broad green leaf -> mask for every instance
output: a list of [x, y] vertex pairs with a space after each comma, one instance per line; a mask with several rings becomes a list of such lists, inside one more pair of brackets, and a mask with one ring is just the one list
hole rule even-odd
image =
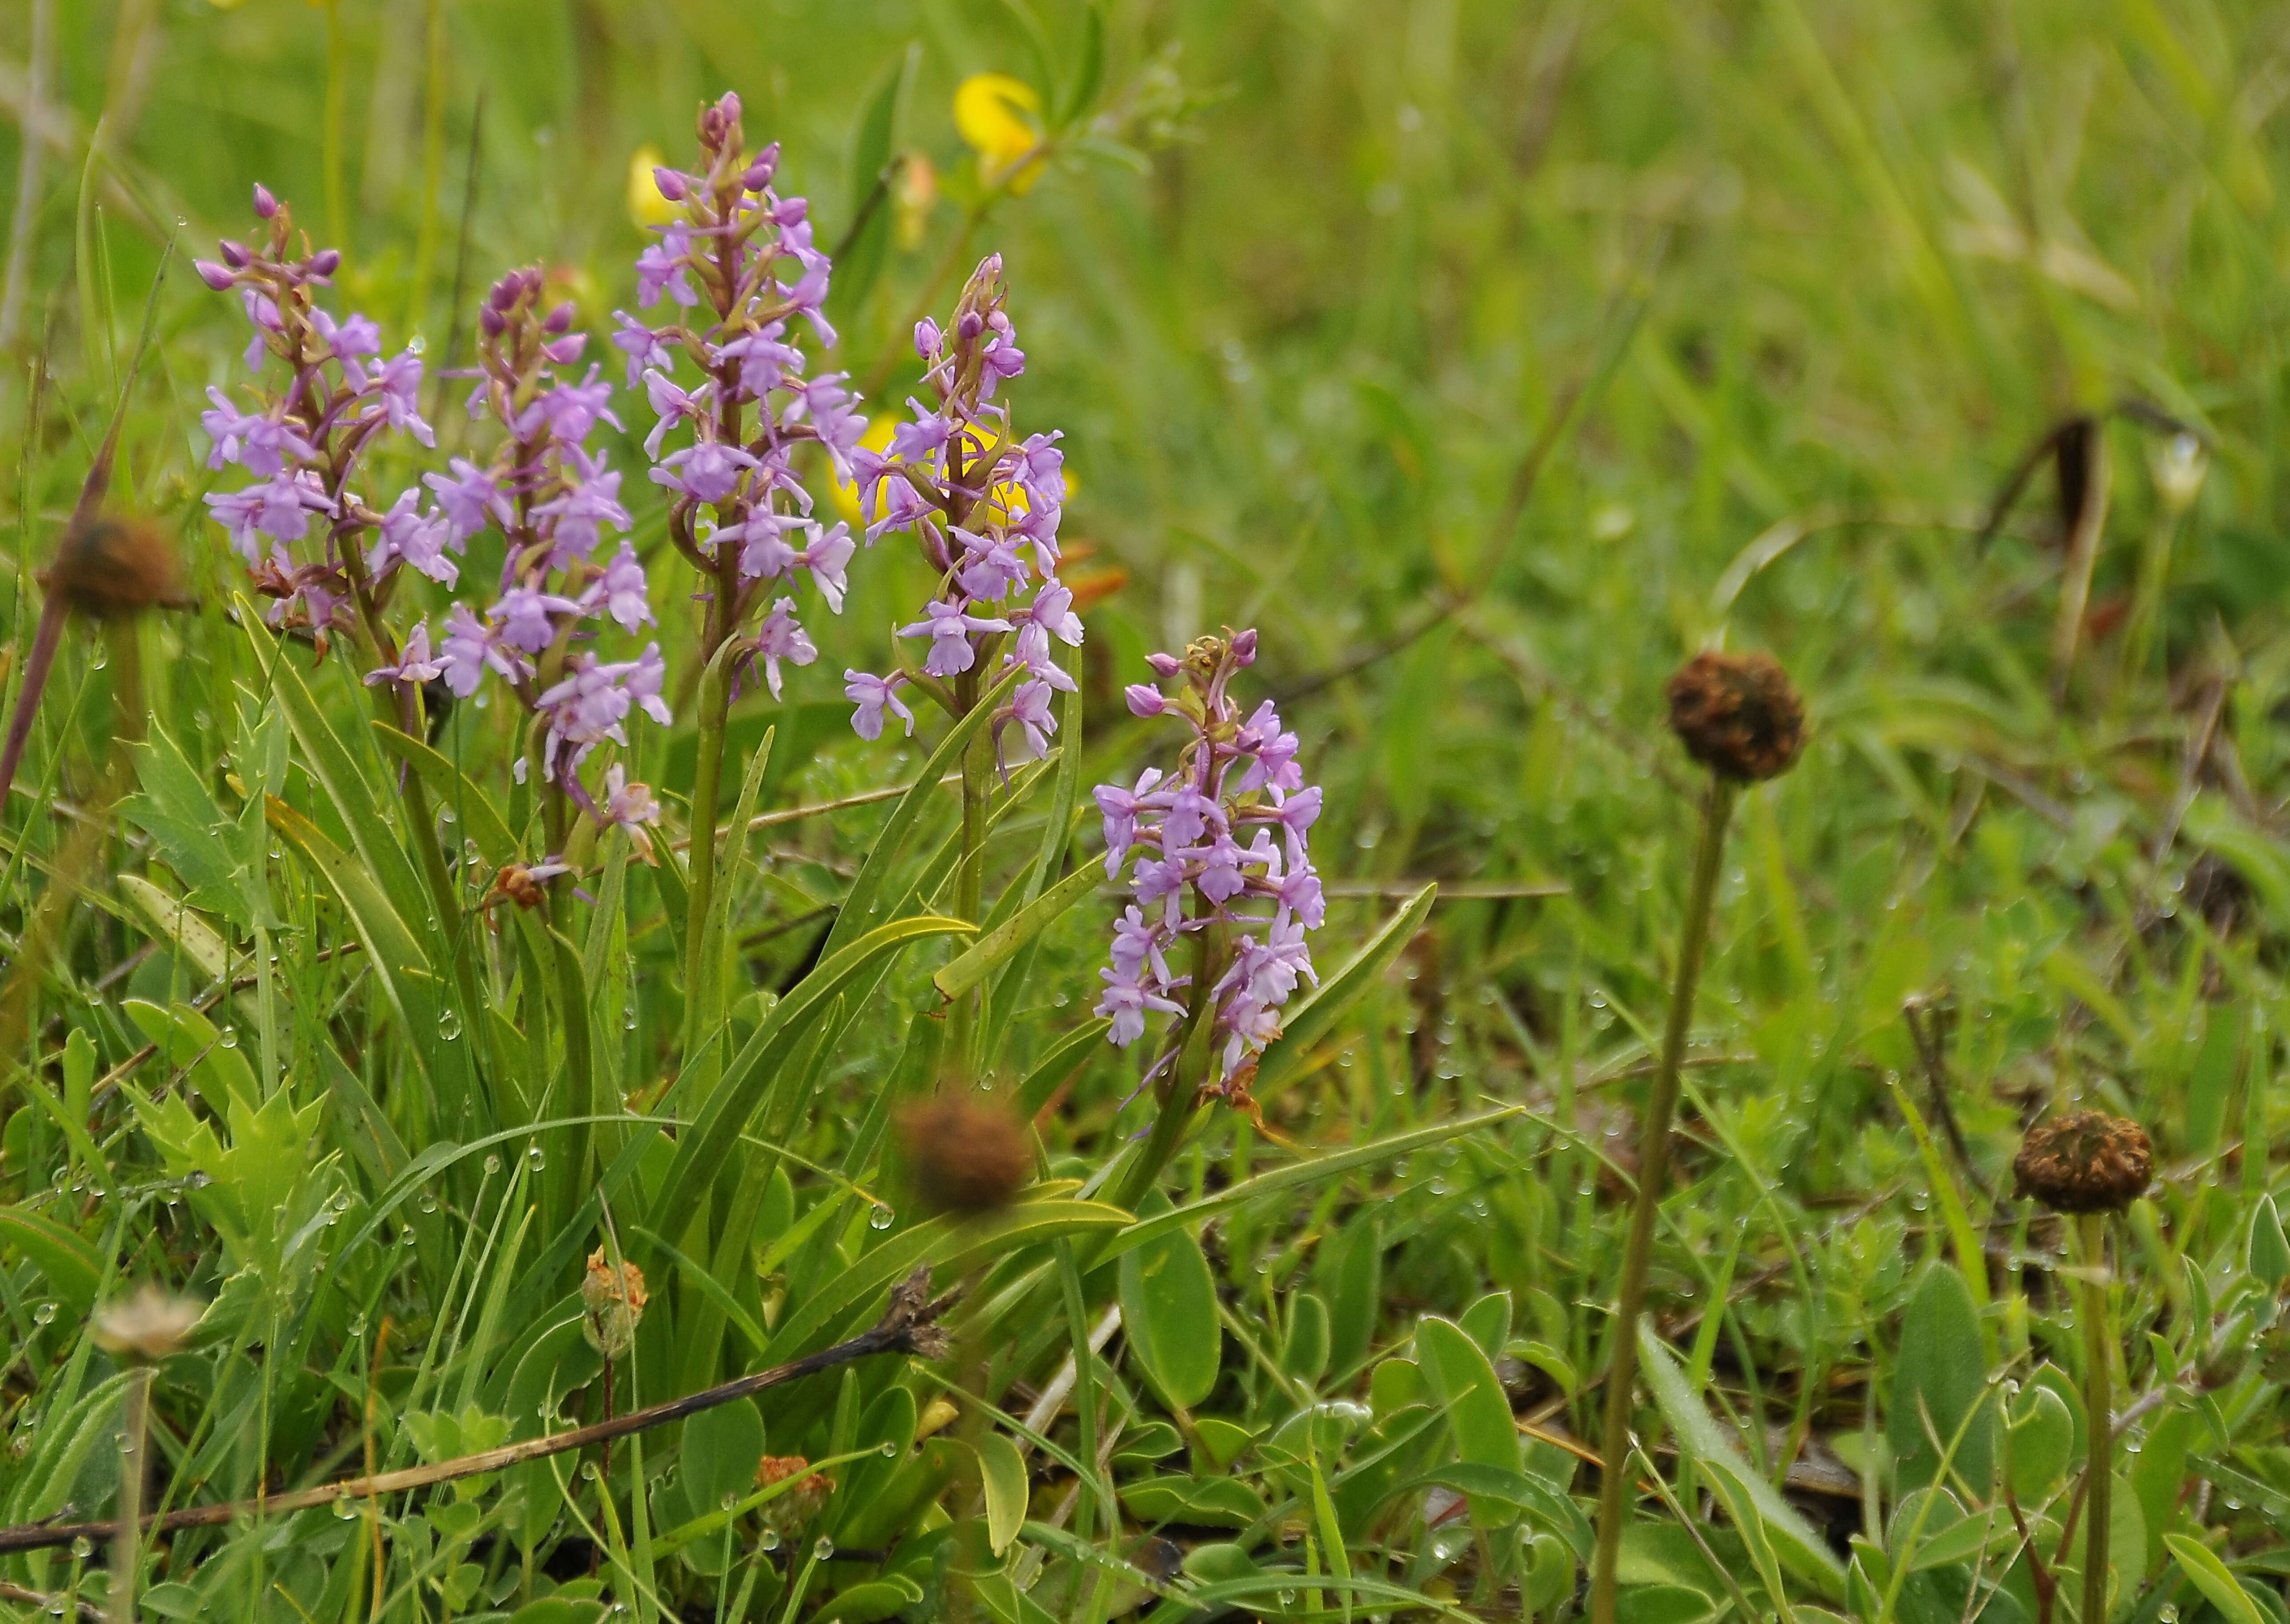
[[1269, 1048], [1261, 1061], [1253, 1091], [1260, 1099], [1289, 1079], [1303, 1065], [1320, 1039], [1333, 1029], [1353, 1004], [1373, 987], [1421, 928], [1437, 897], [1437, 884], [1429, 884], [1414, 895], [1349, 959], [1284, 1012], [1281, 1037]]
[[1331, 1305], [1331, 1366], [1340, 1372], [1354, 1368], [1370, 1349], [1381, 1302], [1382, 1238], [1381, 1220], [1372, 1213], [1363, 1212], [1350, 1219], [1337, 1239], [1325, 1244], [1318, 1260], [1319, 1288]]
[[225, 1046], [218, 1028], [203, 1014], [185, 1004], [169, 1009], [142, 999], [127, 999], [121, 1006], [170, 1068], [186, 1072], [212, 1112], [221, 1118], [234, 1100], [252, 1108], [260, 1103], [260, 1092], [253, 1070], [237, 1046]]
[[1498, 1466], [1467, 1461], [1445, 1464], [1415, 1476], [1396, 1481], [1378, 1496], [1381, 1502], [1437, 1484], [1465, 1495], [1474, 1501], [1515, 1507], [1527, 1515], [1533, 1526], [1559, 1537], [1579, 1560], [1589, 1556], [1596, 1534], [1587, 1516], [1571, 1498], [1524, 1472], [1514, 1472]]
[[1117, 1268], [1118, 1291], [1129, 1348], [1157, 1390], [1173, 1408], [1190, 1409], [1205, 1399], [1216, 1382], [1222, 1343], [1213, 1276], [1197, 1242], [1188, 1231], [1177, 1230], [1123, 1255]]
[[1281, 1369], [1309, 1387], [1316, 1387], [1328, 1371], [1331, 1336], [1328, 1309], [1325, 1300], [1313, 1292], [1299, 1292], [1292, 1302], [1290, 1322], [1280, 1356]]
[[1976, 1308], [1965, 1280], [1953, 1265], [1935, 1259], [1924, 1268], [1903, 1309], [1895, 1379], [1887, 1418], [1900, 1492], [1934, 1482], [1942, 1449], [1977, 1405], [1983, 1412], [1971, 1418], [1955, 1453], [1951, 1469], [1977, 1492], [1985, 1495], [1992, 1480], [1995, 1460], [1995, 1426]]
[[2229, 1624], [2270, 1624], [2264, 1613], [2216, 1554], [2190, 1537], [2176, 1533], [2164, 1535], [2164, 1544], [2189, 1580]]
[[0, 1206], [0, 1252], [12, 1248], [21, 1252], [42, 1271], [58, 1299], [76, 1315], [85, 1315], [92, 1308], [103, 1275], [102, 1261], [95, 1248], [82, 1237], [39, 1214], [17, 1206]]
[[1832, 1599], [1844, 1596], [1845, 1572], [1824, 1540], [1765, 1479], [1748, 1467], [1729, 1438], [1688, 1385], [1681, 1367], [1649, 1325], [1639, 1326], [1642, 1373], [1683, 1453], [1703, 1464], [1720, 1463], [1730, 1468], [1742, 1495], [1761, 1519], [1779, 1560], [1792, 1572]]
[[1237, 1478], [1175, 1475], [1151, 1477], [1122, 1484], [1117, 1491], [1122, 1505], [1141, 1521], [1150, 1524], [1172, 1522], [1205, 1526], [1246, 1528], [1267, 1515], [1266, 1502], [1257, 1491]]
[[137, 777], [141, 791], [121, 802], [121, 813], [152, 836], [164, 860], [188, 889], [194, 905], [223, 912], [242, 924], [252, 924], [253, 916], [241, 878], [240, 867], [229, 836], [230, 820], [166, 730], [154, 722], [148, 740], [137, 748]]
[[116, 876], [116, 884], [167, 940], [172, 940], [210, 981], [221, 981], [229, 972], [229, 956], [225, 939], [183, 900], [177, 899], [143, 876], [122, 874]]
[[1461, 1327], [1448, 1319], [1428, 1316], [1419, 1322], [1414, 1338], [1417, 1358], [1432, 1396], [1447, 1417], [1461, 1460], [1524, 1476], [1522, 1446], [1508, 1399], [1487, 1356]]
[[1293, 1163], [1241, 1181], [1212, 1195], [1139, 1222], [1113, 1239], [1093, 1262], [1099, 1265], [1173, 1230], [1192, 1228], [1209, 1218], [1258, 1198], [1305, 1186], [1477, 1132], [1517, 1114], [1522, 1107], [1504, 1108], [1397, 1134], [1370, 1143]]
[[825, 961], [885, 922], [879, 916], [887, 901], [885, 893], [925, 810], [941, 793], [940, 783], [958, 761], [970, 739], [989, 721], [994, 708], [1005, 702], [1025, 670], [1020, 666], [1004, 676], [942, 740], [885, 824], [838, 911], [837, 920], [821, 953]]
[[810, 1616], [813, 1624], [879, 1624], [915, 1607], [925, 1598], [921, 1586], [900, 1574], [866, 1580], [837, 1593]]
[[1023, 1456], [1014, 1442], [1004, 1434], [986, 1433], [978, 1444], [990, 1551], [999, 1557], [1015, 1541], [1029, 1509], [1029, 1476]]
[[2073, 1450], [2075, 1422], [2064, 1402], [2046, 1387], [2032, 1386], [2027, 1389], [2008, 1429], [2009, 1476], [2014, 1494], [2023, 1506], [2040, 1505], [2047, 1491], [2063, 1476]]
[[1005, 923], [984, 934], [967, 951], [939, 971], [933, 980], [941, 996], [950, 1001], [961, 996], [1080, 900], [1095, 891], [1103, 876], [1095, 863], [1086, 863]]

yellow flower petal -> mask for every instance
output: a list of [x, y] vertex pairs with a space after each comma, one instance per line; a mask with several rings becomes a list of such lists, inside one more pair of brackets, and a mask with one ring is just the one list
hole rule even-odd
[[[833, 475], [830, 494], [836, 511], [845, 522], [857, 528], [862, 520], [857, 485], [837, 475]], [[879, 452], [888, 447], [897, 420], [888, 415], [874, 419], [861, 438], [860, 444], [866, 449]]]
[[680, 217], [682, 207], [666, 197], [661, 191], [652, 172], [666, 161], [659, 148], [649, 144], [640, 146], [631, 156], [627, 185], [627, 206], [631, 221], [640, 228], [668, 224]]
[[[1041, 97], [1031, 86], [1007, 75], [987, 73], [970, 76], [957, 89], [954, 100], [954, 116], [960, 135], [978, 154], [981, 177], [989, 185], [997, 183], [1041, 144]], [[1042, 160], [1037, 159], [1009, 182], [1013, 193], [1025, 192], [1040, 172]]]

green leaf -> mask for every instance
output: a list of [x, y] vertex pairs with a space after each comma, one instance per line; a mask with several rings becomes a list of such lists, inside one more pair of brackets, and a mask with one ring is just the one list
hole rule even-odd
[[[306, 763], [348, 831], [367, 874], [401, 918], [410, 923], [428, 920], [430, 910], [428, 894], [401, 840], [382, 818], [380, 808], [396, 803], [396, 796], [379, 795], [325, 716], [292, 660], [284, 654], [264, 626], [260, 612], [242, 596], [236, 600], [243, 627]], [[430, 960], [417, 940], [412, 942], [415, 955], [396, 962], [430, 968]]]
[[1029, 1510], [1029, 1476], [1023, 1457], [1014, 1442], [1001, 1433], [989, 1433], [980, 1440], [978, 1450], [984, 1494], [989, 1549], [997, 1558], [1016, 1540]]
[[1486, 1355], [1460, 1325], [1441, 1317], [1426, 1316], [1418, 1324], [1414, 1338], [1417, 1357], [1434, 1400], [1445, 1413], [1461, 1460], [1524, 1475], [1524, 1459], [1519, 1436], [1508, 1399]]
[[1029, 942], [1075, 904], [1095, 891], [1103, 876], [1096, 864], [1086, 863], [1005, 923], [984, 934], [967, 951], [939, 971], [933, 980], [941, 996], [951, 1002], [974, 988], [996, 967]]
[[1766, 1480], [1749, 1468], [1726, 1434], [1688, 1385], [1681, 1367], [1649, 1325], [1638, 1327], [1643, 1377], [1677, 1438], [1681, 1452], [1706, 1466], [1714, 1463], [1728, 1468], [1743, 1497], [1763, 1522], [1779, 1560], [1799, 1578], [1832, 1599], [1844, 1596], [1845, 1572], [1822, 1537]]
[[117, 887], [156, 926], [163, 937], [172, 941], [209, 980], [220, 981], [229, 970], [228, 948], [221, 934], [185, 903], [142, 876], [123, 874], [116, 876]]
[[499, 811], [446, 757], [429, 745], [378, 719], [371, 723], [375, 738], [381, 746], [414, 771], [436, 796], [440, 804], [451, 808], [466, 837], [475, 844], [484, 864], [497, 868], [516, 860], [519, 853], [516, 842]]
[[1019, 1203], [998, 1212], [971, 1220], [941, 1217], [900, 1233], [821, 1284], [775, 1332], [767, 1363], [781, 1362], [823, 1346], [837, 1322], [853, 1310], [871, 1316], [878, 1311], [888, 1289], [921, 1263], [957, 1272], [973, 1260], [990, 1258], [1000, 1260], [1015, 1252], [1065, 1236], [1106, 1232], [1130, 1224], [1132, 1215], [1103, 1203], [1057, 1197]]
[[236, 1046], [224, 1046], [219, 1030], [204, 1015], [185, 1004], [168, 1009], [142, 999], [124, 1000], [122, 1008], [171, 1068], [186, 1072], [212, 1112], [220, 1119], [235, 1100], [252, 1108], [260, 1103], [260, 1088], [252, 1067]]
[[[849, 982], [875, 965], [879, 957], [930, 937], [968, 933], [973, 927], [960, 921], [922, 915], [883, 925], [825, 960], [773, 1007], [738, 1054], [681, 1138], [661, 1191], [662, 1210], [675, 1212], [709, 1188], [786, 1059], [811, 1020]], [[682, 1090], [681, 1076], [669, 1099]]]
[[2188, 1535], [2165, 1534], [2164, 1544], [2191, 1583], [2230, 1624], [2270, 1624], [2268, 1620], [2226, 1565], [2214, 1552]]
[[885, 904], [885, 893], [925, 810], [941, 792], [940, 784], [957, 762], [969, 741], [1014, 688], [1025, 669], [1019, 666], [1005, 676], [942, 740], [885, 824], [838, 911], [837, 920], [821, 953], [824, 961], [884, 922], [877, 916]]
[[168, 866], [188, 888], [193, 905], [221, 911], [243, 924], [252, 924], [252, 914], [242, 881], [241, 867], [225, 834], [231, 822], [172, 738], [155, 721], [148, 741], [137, 748], [137, 779], [141, 790], [121, 802], [121, 813], [151, 835]]
[[1042, 1110], [1056, 1090], [1071, 1076], [1085, 1061], [1086, 1055], [1110, 1028], [1110, 1020], [1097, 1018], [1085, 1023], [1053, 1047], [1027, 1076], [1017, 1089], [1015, 1109], [1020, 1116], [1030, 1118]]
[[1175, 1475], [1142, 1479], [1121, 1486], [1117, 1493], [1123, 1506], [1141, 1522], [1149, 1524], [1178, 1523], [1205, 1526], [1247, 1527], [1266, 1516], [1266, 1503], [1259, 1492], [1236, 1478]]
[[686, 1422], [683, 1430], [681, 1476], [690, 1505], [697, 1513], [717, 1508], [725, 1497], [750, 1493], [756, 1486], [756, 1475], [766, 1444], [763, 1420], [753, 1401], [743, 1400], [709, 1412], [705, 1419]]
[[1262, 1196], [1280, 1193], [1397, 1157], [1471, 1133], [1517, 1115], [1522, 1108], [1513, 1106], [1406, 1132], [1364, 1145], [1294, 1163], [1242, 1181], [1207, 1196], [1139, 1222], [1113, 1239], [1093, 1262], [1100, 1265], [1173, 1230], [1193, 1228], [1206, 1219]]
[[1331, 1336], [1328, 1308], [1325, 1300], [1313, 1292], [1300, 1292], [1293, 1300], [1288, 1332], [1281, 1350], [1280, 1364], [1284, 1372], [1308, 1386], [1316, 1386], [1326, 1372], [1329, 1364]]
[[1253, 1092], [1261, 1099], [1290, 1078], [1309, 1058], [1314, 1046], [1379, 980], [1422, 925], [1437, 897], [1437, 884], [1429, 884], [1407, 900], [1394, 916], [1336, 971], [1285, 1012], [1281, 1036], [1267, 1051], [1259, 1065]]
[[1887, 1419], [1900, 1492], [1934, 1482], [1943, 1446], [1965, 1426], [1951, 1467], [1978, 1493], [1986, 1493], [1992, 1480], [1995, 1458], [1995, 1418], [1991, 1409], [1967, 1420], [1975, 1407], [1990, 1404], [1977, 1310], [1963, 1277], [1953, 1265], [1936, 1259], [1923, 1270], [1903, 1309], [1895, 1380]]
[[425, 971], [426, 959], [404, 921], [366, 870], [335, 846], [312, 822], [283, 802], [273, 800], [268, 809], [270, 824], [340, 901], [355, 932], [364, 944], [385, 998], [404, 1026], [406, 1052], [425, 1082], [430, 1082], [440, 1009], [434, 979]]
[[2278, 1289], [2290, 1276], [2290, 1237], [2286, 1237], [2278, 1206], [2271, 1195], [2260, 1197], [2253, 1210], [2246, 1255], [2247, 1268], [2252, 1276], [2270, 1288]]
[[103, 1276], [102, 1261], [94, 1247], [76, 1234], [33, 1212], [17, 1206], [0, 1206], [0, 1249], [12, 1247], [21, 1252], [42, 1271], [58, 1299], [76, 1315], [84, 1316], [92, 1309]]
[[1206, 1398], [1217, 1380], [1222, 1340], [1213, 1276], [1198, 1244], [1189, 1231], [1177, 1230], [1123, 1255], [1117, 1268], [1118, 1292], [1130, 1350], [1157, 1392], [1173, 1408], [1191, 1409]]
[[2075, 1421], [2063, 1400], [2046, 1387], [2032, 1386], [2027, 1389], [2008, 1429], [2009, 1476], [2014, 1492], [2023, 1506], [2036, 1505], [2063, 1476], [2073, 1451]]
[[1054, 121], [1060, 128], [1071, 124], [1089, 110], [1102, 84], [1105, 61], [1105, 41], [1103, 18], [1094, 4], [1085, 6], [1081, 22], [1082, 35], [1073, 75], [1061, 87]]

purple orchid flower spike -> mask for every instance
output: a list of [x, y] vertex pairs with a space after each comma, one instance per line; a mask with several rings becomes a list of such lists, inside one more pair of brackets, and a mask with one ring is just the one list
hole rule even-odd
[[[1185, 1013], [1177, 993], [1189, 985], [1210, 1000], [1218, 1071], [1204, 1086], [1241, 1100], [1253, 1060], [1280, 1031], [1279, 1012], [1301, 980], [1317, 980], [1304, 937], [1325, 915], [1321, 885], [1309, 860], [1306, 837], [1321, 807], [1321, 791], [1302, 784], [1295, 736], [1285, 731], [1269, 700], [1245, 716], [1229, 691], [1232, 676], [1254, 658], [1253, 632], [1197, 640], [1181, 658], [1156, 654], [1150, 663], [1164, 680], [1181, 675], [1187, 691], [1173, 699], [1149, 684], [1128, 689], [1129, 708], [1141, 716], [1177, 716], [1191, 734], [1171, 776], [1149, 768], [1133, 786], [1101, 785], [1093, 794], [1103, 821], [1109, 878], [1132, 864], [1136, 901], [1117, 924], [1098, 1014], [1111, 1020], [1110, 1041], [1125, 1047], [1144, 1036], [1149, 1012]], [[1187, 939], [1197, 945], [1196, 981], [1170, 972], [1170, 950]], [[1222, 962], [1210, 962], [1212, 924], [1221, 926]]]

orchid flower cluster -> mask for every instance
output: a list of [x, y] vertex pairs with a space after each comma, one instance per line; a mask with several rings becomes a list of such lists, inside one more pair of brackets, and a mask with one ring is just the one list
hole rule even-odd
[[[813, 501], [794, 468], [798, 447], [819, 444], [840, 476], [849, 477], [852, 453], [866, 427], [845, 372], [813, 373], [790, 324], [801, 317], [823, 348], [837, 340], [823, 311], [832, 266], [814, 244], [805, 199], [778, 196], [771, 184], [779, 161], [776, 143], [752, 156], [744, 154], [739, 97], [728, 92], [699, 119], [700, 173], [655, 169], [660, 193], [682, 210], [637, 260], [639, 308], [651, 308], [665, 297], [686, 314], [657, 327], [620, 310], [613, 342], [627, 356], [629, 387], [643, 382], [657, 420], [645, 442], [652, 479], [674, 492], [668, 532], [710, 584], [701, 596], [711, 604], [704, 646], [710, 658], [766, 596], [773, 601], [736, 662], [735, 675], [760, 660], [773, 697], [781, 693], [781, 662], [807, 666], [818, 653], [782, 587], [807, 570], [832, 612], [840, 612], [855, 544], [845, 524], [826, 527], [810, 516]], [[704, 375], [687, 391], [672, 377], [679, 352]], [[689, 430], [689, 441], [662, 456], [668, 436]]]
[[[378, 608], [391, 576], [403, 565], [451, 587], [461, 544], [433, 511], [419, 511], [419, 492], [411, 488], [379, 511], [349, 486], [361, 458], [380, 433], [404, 433], [428, 447], [436, 437], [416, 409], [424, 365], [415, 344], [384, 363], [378, 324], [361, 314], [339, 320], [317, 302], [316, 290], [328, 286], [342, 259], [337, 249], [312, 251], [305, 236], [296, 255], [291, 210], [258, 184], [252, 206], [268, 236], [259, 247], [223, 240], [219, 260], [196, 262], [200, 277], [218, 292], [236, 290], [252, 332], [243, 359], [258, 376], [269, 358], [284, 362], [292, 375], [276, 396], [251, 388], [252, 411], [215, 386], [200, 422], [212, 441], [209, 468], [239, 466], [261, 483], [204, 499], [250, 570], [254, 588], [276, 601], [267, 618], [275, 628], [307, 629], [322, 652], [333, 633], [359, 634], [360, 614]], [[356, 541], [368, 532], [377, 538], [362, 557]]]
[[1221, 974], [1208, 988], [1224, 1076], [1237, 1079], [1280, 1031], [1279, 1012], [1302, 977], [1317, 981], [1304, 937], [1325, 918], [1322, 886], [1309, 860], [1306, 837], [1321, 810], [1322, 790], [1303, 786], [1295, 733], [1285, 732], [1270, 700], [1245, 716], [1229, 692], [1234, 674], [1254, 661], [1258, 636], [1253, 629], [1196, 640], [1181, 658], [1157, 652], [1148, 661], [1162, 680], [1182, 676], [1185, 685], [1172, 698], [1149, 684], [1126, 689], [1127, 707], [1138, 716], [1175, 716], [1193, 731], [1172, 774], [1149, 767], [1131, 788], [1103, 784], [1093, 793], [1103, 819], [1107, 876], [1117, 878], [1133, 855], [1134, 901], [1116, 923], [1098, 1014], [1111, 1019], [1110, 1041], [1125, 1048], [1143, 1035], [1148, 1012], [1187, 1014], [1177, 996], [1195, 978], [1172, 972], [1167, 956], [1181, 939], [1229, 926], [1229, 962], [1204, 952], [1196, 963]]
[[853, 725], [862, 738], [879, 738], [886, 712], [902, 719], [910, 735], [915, 719], [898, 692], [909, 684], [921, 686], [957, 714], [962, 708], [945, 684], [981, 668], [998, 676], [1019, 665], [1029, 674], [991, 723], [997, 740], [1013, 722], [1019, 727], [1024, 758], [1040, 759], [1056, 726], [1050, 693], [1076, 684], [1052, 656], [1051, 637], [1078, 646], [1084, 632], [1069, 591], [1060, 582], [1058, 531], [1066, 489], [1057, 432], [1015, 438], [1006, 404], [994, 404], [997, 385], [1021, 374], [1025, 361], [1008, 316], [999, 255], [984, 260], [966, 284], [947, 330], [925, 318], [914, 337], [936, 409], [909, 400], [913, 420], [898, 424], [884, 453], [858, 449], [860, 498], [869, 544], [884, 532], [911, 532], [941, 584], [922, 618], [896, 635], [929, 640], [919, 670], [900, 668], [885, 676], [846, 669], [846, 695], [856, 706]]
[[[594, 559], [605, 529], [629, 530], [615, 474], [584, 444], [599, 421], [620, 427], [597, 366], [577, 381], [559, 376], [583, 351], [570, 303], [542, 313], [540, 273], [516, 271], [493, 286], [480, 314], [481, 357], [468, 413], [496, 418], [508, 436], [487, 466], [455, 457], [449, 469], [405, 490], [379, 512], [347, 487], [358, 459], [378, 430], [400, 429], [428, 447], [436, 436], [414, 409], [423, 366], [415, 348], [379, 366], [380, 330], [361, 315], [337, 323], [311, 296], [341, 262], [333, 249], [289, 260], [290, 211], [258, 185], [254, 210], [270, 227], [267, 252], [225, 241], [220, 262], [199, 262], [200, 276], [220, 292], [237, 287], [255, 333], [245, 357], [252, 370], [272, 355], [294, 369], [288, 389], [245, 413], [219, 388], [201, 421], [213, 441], [210, 467], [238, 463], [267, 483], [205, 499], [251, 568], [255, 588], [279, 601], [268, 617], [275, 627], [308, 628], [323, 652], [331, 632], [355, 632], [371, 646], [368, 684], [396, 684], [408, 725], [421, 714], [420, 686], [438, 681], [460, 699], [476, 693], [490, 669], [543, 722], [537, 751], [543, 774], [600, 821], [624, 823], [638, 839], [661, 810], [645, 788], [612, 769], [602, 809], [581, 785], [576, 768], [604, 740], [625, 743], [624, 719], [637, 708], [666, 724], [665, 666], [656, 642], [636, 660], [607, 663], [583, 647], [601, 613], [630, 632], [652, 621], [645, 570], [625, 534], [608, 563]], [[456, 602], [436, 644], [425, 617], [397, 644], [380, 617], [401, 567], [455, 588], [470, 538], [492, 526], [507, 540], [497, 600], [482, 613]], [[296, 557], [316, 518], [325, 521], [324, 550], [313, 560]]]
[[[497, 527], [506, 541], [497, 600], [481, 614], [462, 603], [452, 606], [439, 647], [432, 653], [426, 621], [409, 635], [401, 663], [370, 673], [368, 682], [443, 680], [458, 699], [476, 694], [491, 670], [542, 724], [537, 748], [541, 775], [602, 823], [621, 823], [644, 844], [640, 825], [657, 820], [660, 809], [643, 785], [629, 785], [617, 764], [607, 774], [607, 802], [600, 809], [576, 775], [582, 760], [607, 740], [626, 746], [625, 720], [637, 708], [664, 726], [672, 719], [663, 697], [665, 663], [656, 641], [632, 660], [607, 661], [581, 645], [596, 636], [595, 620], [606, 615], [629, 634], [653, 622], [645, 572], [627, 534], [632, 521], [618, 497], [621, 476], [584, 444], [599, 422], [622, 427], [609, 405], [613, 388], [594, 364], [577, 381], [559, 372], [579, 364], [587, 335], [572, 330], [574, 310], [569, 301], [543, 311], [543, 277], [530, 268], [509, 273], [492, 286], [480, 312], [479, 364], [467, 408], [473, 420], [490, 416], [508, 432], [488, 464], [455, 457], [447, 474], [424, 476], [440, 501], [449, 536], [460, 541]], [[595, 557], [607, 527], [622, 532], [617, 550], [606, 563]]]

